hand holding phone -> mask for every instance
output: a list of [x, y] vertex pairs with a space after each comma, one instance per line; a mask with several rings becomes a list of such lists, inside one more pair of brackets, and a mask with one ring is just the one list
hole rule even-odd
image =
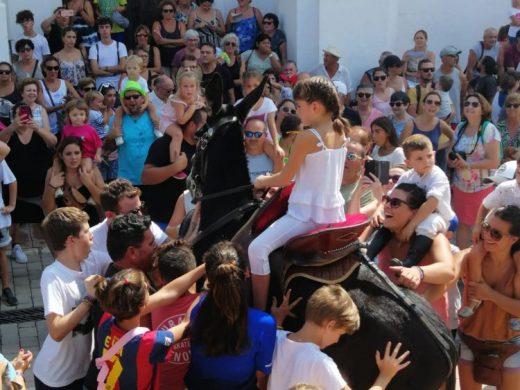
[[371, 178], [370, 173], [377, 177], [380, 181], [380, 182], [385, 184], [388, 183], [389, 179], [390, 162], [386, 161], [368, 160], [365, 163], [365, 176]]

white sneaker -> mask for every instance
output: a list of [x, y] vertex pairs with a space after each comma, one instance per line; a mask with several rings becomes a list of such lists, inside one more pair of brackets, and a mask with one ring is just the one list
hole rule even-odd
[[18, 263], [24, 264], [28, 262], [28, 259], [22, 248], [19, 244], [15, 244], [17, 245], [14, 245], [11, 251], [11, 258], [17, 262]]
[[119, 136], [115, 138], [115, 142], [116, 146], [120, 146], [124, 144], [124, 140], [122, 136]]

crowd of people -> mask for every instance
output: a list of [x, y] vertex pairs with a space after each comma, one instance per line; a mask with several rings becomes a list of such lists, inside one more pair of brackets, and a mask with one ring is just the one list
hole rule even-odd
[[[461, 343], [459, 373], [462, 390], [474, 390], [490, 380], [482, 375], [478, 345], [491, 342], [500, 351], [501, 363], [494, 371], [502, 390], [517, 389], [520, 378], [520, 258], [516, 253], [520, 231], [520, 1], [512, 0], [509, 19], [501, 29], [489, 27], [469, 50], [465, 69], [458, 64], [462, 51], [448, 42], [438, 55], [428, 48], [428, 32], [419, 29], [413, 37], [414, 46], [401, 55], [385, 51], [355, 86], [342, 54], [334, 45], [324, 48], [322, 63], [303, 71], [288, 56], [288, 43], [276, 13], [263, 13], [248, 0], [239, 0], [226, 16], [208, 0], [152, 0], [140, 9], [127, 9], [127, 0], [67, 0], [40, 24], [44, 35], [36, 33], [33, 12], [21, 9], [15, 16], [23, 31], [12, 43], [12, 62], [0, 62], [0, 180], [7, 186], [0, 203], [0, 261], [3, 300], [12, 307], [18, 303], [11, 287], [7, 252], [16, 263], [28, 262], [19, 233], [20, 224], [40, 223], [56, 261], [42, 272], [41, 288], [49, 334], [34, 362], [36, 389], [96, 389], [98, 380], [108, 388], [229, 389], [338, 389], [349, 388], [334, 362], [320, 351], [360, 327], [358, 309], [341, 286], [322, 287], [308, 300], [304, 326], [293, 334], [278, 329], [299, 299], [290, 302], [288, 293], [280, 304], [271, 306], [269, 254], [297, 235], [345, 221], [352, 214], [362, 214], [372, 222], [361, 237], [369, 242], [367, 254], [396, 283], [422, 294]], [[252, 241], [245, 262], [232, 242], [214, 243], [199, 266], [187, 242], [177, 241], [184, 217], [196, 207], [186, 184], [197, 143], [197, 133], [209, 118], [204, 89], [216, 73], [222, 78], [222, 103], [236, 105], [267, 78], [266, 88], [243, 122], [244, 149], [255, 194], [294, 183], [287, 213]], [[389, 343], [375, 358], [380, 373], [372, 389], [382, 389], [414, 358]], [[33, 358], [24, 350], [12, 361], [0, 360], [14, 384]], [[199, 294], [195, 283], [206, 274], [206, 285]], [[462, 298], [456, 281], [465, 280]], [[246, 298], [249, 282], [252, 287], [252, 302]]]

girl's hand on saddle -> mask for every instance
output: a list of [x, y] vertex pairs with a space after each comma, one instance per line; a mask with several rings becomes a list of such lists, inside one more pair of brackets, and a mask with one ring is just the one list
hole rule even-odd
[[399, 355], [399, 352], [402, 345], [403, 344], [399, 343], [392, 349], [392, 345], [390, 341], [386, 344], [385, 353], [383, 357], [381, 357], [380, 351], [376, 351], [376, 363], [378, 367], [380, 372], [376, 382], [377, 383], [380, 379], [382, 382], [387, 381], [384, 387], [388, 384], [393, 377], [401, 370], [407, 367], [411, 362], [408, 360], [406, 360], [410, 353], [411, 352], [407, 351]]
[[302, 297], [297, 298], [291, 303], [289, 303], [292, 290], [290, 288], [284, 296], [280, 306], [278, 306], [277, 298], [274, 295], [271, 308], [271, 313], [275, 319], [278, 327], [282, 327], [283, 323], [287, 316], [295, 317], [296, 316], [292, 313], [292, 309], [302, 300]]
[[417, 267], [411, 267], [411, 268], [399, 266], [390, 266], [389, 269], [394, 272], [398, 279], [396, 283], [405, 287], [414, 290], [418, 287], [422, 280], [422, 275], [421, 270]]
[[493, 294], [493, 290], [488, 284], [483, 281], [480, 282], [468, 281], [468, 298], [482, 301], [485, 300], [490, 300]]
[[265, 175], [259, 175], [256, 179], [254, 183], [254, 188], [257, 189], [263, 189], [268, 187], [269, 186], [263, 183], [263, 181], [269, 176]]

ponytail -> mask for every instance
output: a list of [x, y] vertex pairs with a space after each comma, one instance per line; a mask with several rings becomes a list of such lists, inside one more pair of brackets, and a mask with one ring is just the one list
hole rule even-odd
[[215, 304], [220, 310], [223, 316], [230, 325], [234, 324], [237, 320], [239, 316], [239, 310], [241, 302], [244, 298], [243, 294], [244, 276], [243, 271], [235, 264], [230, 263], [226, 264], [220, 264], [215, 271], [211, 291]]
[[332, 117], [333, 121], [333, 130], [339, 134], [343, 134], [347, 137], [349, 135], [350, 129], [350, 123], [344, 118], [340, 115], [336, 115]]

